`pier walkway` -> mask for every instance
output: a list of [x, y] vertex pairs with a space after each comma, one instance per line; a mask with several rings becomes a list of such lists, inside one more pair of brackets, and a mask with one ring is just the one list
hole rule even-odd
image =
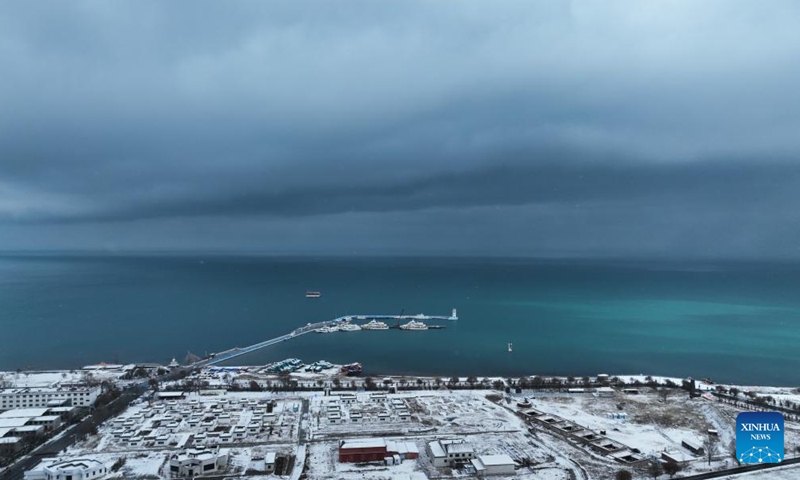
[[245, 347], [236, 347], [222, 352], [216, 353], [193, 364], [192, 367], [199, 367], [215, 365], [232, 359], [293, 338], [312, 332], [323, 327], [335, 325], [344, 322], [354, 321], [387, 320], [414, 320], [418, 321], [427, 320], [444, 320], [453, 321], [458, 320], [457, 310], [453, 308], [451, 316], [432, 316], [423, 314], [409, 315], [346, 315], [332, 320], [314, 323], [310, 323], [302, 327], [296, 329], [287, 334], [267, 340]]

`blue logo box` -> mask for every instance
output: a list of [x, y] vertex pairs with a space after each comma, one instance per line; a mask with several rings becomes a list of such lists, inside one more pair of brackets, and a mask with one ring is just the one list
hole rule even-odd
[[736, 455], [739, 462], [744, 464], [779, 463], [784, 459], [784, 418], [782, 414], [775, 412], [742, 412], [737, 416], [736, 425]]

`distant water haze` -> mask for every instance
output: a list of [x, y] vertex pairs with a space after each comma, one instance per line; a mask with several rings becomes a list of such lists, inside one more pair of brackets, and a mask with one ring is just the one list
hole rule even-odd
[[[199, 355], [254, 343], [286, 333], [299, 326], [348, 314], [416, 314], [449, 315], [452, 308], [458, 308], [460, 321], [443, 323], [447, 329], [413, 332], [393, 330], [309, 334], [232, 360], [233, 364], [263, 364], [292, 356], [308, 362], [323, 359], [336, 363], [361, 361], [366, 375], [397, 374], [480, 376], [634, 374], [707, 377], [738, 384], [794, 385], [800, 382], [800, 361], [796, 348], [800, 339], [800, 266], [763, 263], [682, 264], [663, 262], [563, 261], [449, 258], [277, 258], [254, 256], [149, 256], [55, 255], [0, 256], [0, 370], [75, 368], [90, 363], [182, 360], [189, 351]], [[322, 291], [320, 299], [305, 299], [306, 290]], [[507, 342], [514, 342], [514, 353], [508, 353]]]

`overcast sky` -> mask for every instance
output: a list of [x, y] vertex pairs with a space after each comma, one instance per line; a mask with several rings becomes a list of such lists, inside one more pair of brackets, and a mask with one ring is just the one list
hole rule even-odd
[[0, 7], [0, 249], [86, 249], [253, 250], [278, 253], [527, 255], [800, 258], [800, 1], [684, 1], [636, 2], [585, 1], [421, 2], [146, 2], [4, 2]]

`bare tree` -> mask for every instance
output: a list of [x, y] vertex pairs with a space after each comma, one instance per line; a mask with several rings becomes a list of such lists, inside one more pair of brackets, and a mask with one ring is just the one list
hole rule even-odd
[[615, 476], [615, 480], [632, 480], [633, 476], [630, 470], [618, 470]]
[[672, 478], [683, 469], [683, 466], [680, 464], [672, 462], [668, 462], [663, 465], [663, 469], [666, 474], [671, 478]]
[[709, 466], [714, 456], [718, 455], [719, 449], [717, 442], [709, 435], [705, 438], [703, 445]]
[[652, 476], [654, 480], [658, 478], [664, 471], [661, 462], [656, 460], [650, 462], [647, 468], [647, 473]]
[[667, 388], [661, 388], [658, 390], [658, 394], [662, 401], [662, 403], [668, 403], [668, 399], [671, 394], [671, 389]]

